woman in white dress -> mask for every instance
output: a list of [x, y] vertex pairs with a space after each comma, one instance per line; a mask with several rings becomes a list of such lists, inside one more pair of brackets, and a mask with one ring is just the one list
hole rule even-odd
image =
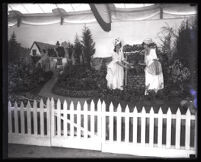
[[142, 44], [145, 50], [144, 55], [145, 53], [145, 57], [144, 58], [146, 67], [145, 68], [145, 95], [147, 95], [147, 91], [150, 90], [154, 90], [156, 93], [159, 89], [163, 89], [164, 87], [164, 81], [163, 77], [162, 68], [158, 58], [156, 54], [156, 49], [154, 45], [153, 47], [154, 42], [150, 39], [145, 39]]
[[134, 67], [130, 65], [125, 59], [123, 54], [123, 50], [122, 41], [121, 42], [119, 38], [116, 38], [114, 44], [114, 52], [112, 54], [112, 60], [107, 66], [107, 73], [106, 77], [107, 83], [107, 87], [110, 89], [118, 89], [123, 90], [124, 82], [124, 68], [127, 68], [127, 70], [130, 66], [130, 68]]

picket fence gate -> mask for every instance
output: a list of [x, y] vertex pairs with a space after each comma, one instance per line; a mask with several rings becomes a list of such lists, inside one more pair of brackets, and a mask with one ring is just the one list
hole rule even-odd
[[146, 112], [144, 106], [140, 112], [135, 108], [131, 113], [127, 105], [124, 112], [120, 104], [119, 104], [116, 111], [112, 102], [109, 106], [109, 111], [107, 111], [105, 101], [101, 102], [99, 99], [96, 105], [92, 99], [90, 105], [85, 101], [83, 105], [79, 102], [75, 105], [73, 102], [67, 103], [65, 99], [63, 103], [61, 103], [59, 98], [56, 103], [52, 97], [51, 101], [48, 97], [45, 105], [42, 99], [38, 103], [35, 99], [32, 105], [29, 100], [25, 107], [23, 102], [19, 105], [15, 102], [12, 107], [10, 100], [8, 103], [8, 143], [25, 144], [43, 146], [53, 146], [74, 148], [94, 150], [98, 150], [103, 152], [127, 154], [143, 156], [164, 157], [188, 157], [192, 154], [196, 155], [197, 141], [197, 125], [196, 114], [191, 114], [189, 108], [185, 114], [181, 114], [179, 107], [175, 115], [172, 113], [169, 107], [167, 114], [163, 113], [161, 107], [158, 113], [154, 113], [152, 106], [150, 112]]

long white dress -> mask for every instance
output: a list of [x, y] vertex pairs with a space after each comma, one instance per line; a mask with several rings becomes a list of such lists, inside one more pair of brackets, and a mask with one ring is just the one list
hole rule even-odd
[[147, 90], [155, 90], [156, 93], [159, 89], [163, 89], [164, 87], [164, 83], [163, 74], [162, 72], [157, 75], [154, 75], [147, 71], [150, 71], [148, 70], [149, 66], [153, 63], [154, 59], [158, 59], [156, 53], [156, 49], [152, 48], [151, 47], [150, 52], [147, 56], [145, 53], [145, 62], [146, 66], [145, 71], [145, 84], [146, 88], [145, 91], [145, 95], [147, 94]]
[[124, 80], [124, 68], [118, 64], [116, 63], [119, 62], [120, 62], [125, 59], [124, 58], [122, 50], [120, 50], [119, 54], [115, 52], [113, 52], [112, 56], [112, 60], [107, 66], [107, 73], [106, 77], [107, 83], [108, 88], [113, 89], [118, 89], [123, 90]]

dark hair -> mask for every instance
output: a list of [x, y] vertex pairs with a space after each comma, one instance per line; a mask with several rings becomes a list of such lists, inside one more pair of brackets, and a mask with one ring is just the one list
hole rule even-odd
[[116, 51], [116, 46], [119, 45], [120, 45], [121, 48], [122, 46], [121, 41], [119, 44], [115, 45], [114, 50], [115, 53]]

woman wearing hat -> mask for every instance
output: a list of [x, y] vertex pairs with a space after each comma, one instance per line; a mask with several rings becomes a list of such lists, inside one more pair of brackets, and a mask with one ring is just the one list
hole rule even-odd
[[164, 87], [164, 83], [162, 69], [161, 65], [156, 54], [156, 50], [154, 42], [150, 39], [145, 39], [142, 44], [145, 50], [144, 51], [145, 56], [144, 58], [146, 67], [145, 68], [145, 95], [147, 95], [147, 91], [150, 90], [154, 90], [156, 93], [159, 89], [163, 89]]
[[134, 67], [132, 66], [126, 61], [125, 60], [123, 53], [122, 44], [122, 40], [121, 42], [119, 38], [116, 38], [114, 44], [114, 52], [112, 54], [112, 60], [107, 66], [107, 73], [106, 77], [107, 83], [108, 88], [113, 89], [118, 89], [123, 90], [124, 80], [124, 68], [130, 68]]

